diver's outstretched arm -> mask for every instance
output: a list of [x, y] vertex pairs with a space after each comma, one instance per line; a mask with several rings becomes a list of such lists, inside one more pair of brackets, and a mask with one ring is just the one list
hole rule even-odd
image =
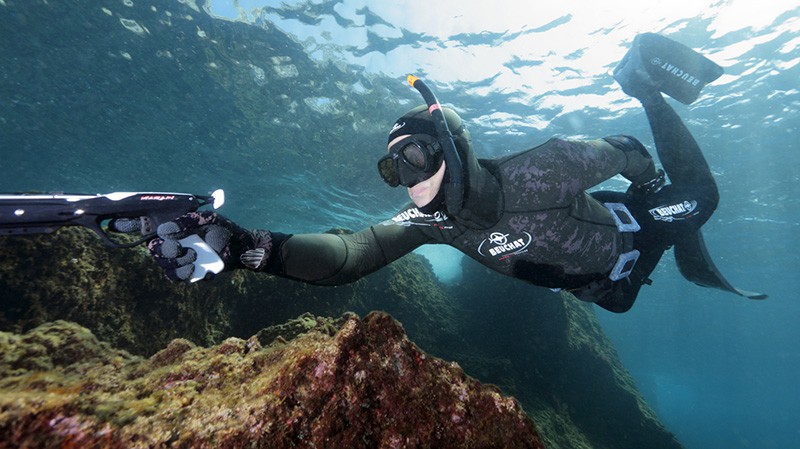
[[317, 285], [340, 285], [353, 282], [385, 266], [431, 240], [415, 227], [379, 224], [352, 234], [303, 234], [278, 237], [275, 243], [274, 255], [265, 271], [276, 275]]
[[[182, 247], [182, 238], [196, 234], [216, 253], [224, 264], [223, 270], [248, 269], [318, 285], [339, 285], [353, 282], [385, 266], [423, 244], [430, 242], [431, 238], [415, 226], [394, 225], [393, 219], [355, 233], [285, 234], [266, 230], [244, 229], [229, 219], [212, 211], [200, 211], [186, 214], [170, 222], [162, 223], [158, 228], [158, 235], [147, 243], [149, 249], [169, 280], [193, 282], [198, 279], [193, 276], [198, 267], [203, 268], [204, 260], [196, 255], [196, 249]], [[126, 221], [117, 220], [109, 226], [113, 231], [125, 233], [141, 232], [129, 222], [139, 223], [140, 219], [130, 220]]]

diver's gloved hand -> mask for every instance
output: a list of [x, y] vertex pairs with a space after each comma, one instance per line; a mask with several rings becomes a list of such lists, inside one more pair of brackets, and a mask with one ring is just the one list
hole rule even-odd
[[[258, 270], [264, 267], [269, 260], [272, 247], [272, 239], [269, 231], [255, 230], [246, 230], [225, 217], [210, 211], [189, 212], [171, 222], [162, 223], [157, 230], [158, 237], [148, 241], [148, 247], [156, 261], [164, 270], [167, 278], [174, 281], [185, 281], [190, 279], [195, 269], [194, 262], [198, 259], [194, 249], [182, 247], [179, 240], [191, 235], [198, 235], [218, 254], [224, 263], [226, 271], [241, 268], [248, 268]], [[108, 224], [111, 230], [122, 232], [137, 232], [140, 227], [139, 220], [119, 219]]]
[[627, 193], [637, 196], [645, 196], [659, 191], [665, 185], [665, 174], [663, 170], [657, 170], [655, 163], [644, 145], [637, 139], [631, 136], [623, 135], [615, 135], [602, 138], [608, 143], [625, 154], [626, 162], [626, 166], [620, 174], [632, 183]]

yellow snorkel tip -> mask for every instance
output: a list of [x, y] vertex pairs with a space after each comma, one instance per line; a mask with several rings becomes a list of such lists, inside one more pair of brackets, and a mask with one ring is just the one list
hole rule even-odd
[[407, 80], [409, 84], [413, 87], [415, 82], [416, 82], [419, 78], [413, 75], [408, 75]]

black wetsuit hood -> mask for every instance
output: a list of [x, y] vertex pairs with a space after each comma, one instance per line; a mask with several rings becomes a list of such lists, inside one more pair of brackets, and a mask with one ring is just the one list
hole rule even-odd
[[[444, 199], [446, 195], [446, 190], [451, 187], [449, 181], [449, 173], [445, 173], [441, 188], [431, 203], [419, 209], [425, 213], [430, 214], [440, 210], [446, 212], [468, 227], [483, 228], [489, 227], [496, 223], [502, 214], [503, 206], [503, 196], [501, 186], [493, 171], [493, 165], [488, 161], [481, 161], [475, 156], [469, 131], [465, 128], [461, 119], [456, 112], [443, 106], [442, 110], [454, 140], [455, 146], [462, 164], [462, 168], [464, 176], [464, 192], [462, 208], [456, 215], [449, 212]], [[405, 120], [423, 121], [433, 121], [426, 106], [422, 105], [411, 110], [402, 116], [396, 123], [401, 123]], [[427, 129], [433, 130], [433, 126]], [[394, 137], [390, 134], [390, 140]]]

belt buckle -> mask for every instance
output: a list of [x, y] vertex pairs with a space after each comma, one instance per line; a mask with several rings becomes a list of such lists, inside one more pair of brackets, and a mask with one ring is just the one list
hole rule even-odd
[[617, 226], [618, 231], [623, 232], [638, 232], [641, 228], [640, 226], [626, 206], [622, 203], [609, 203], [602, 203], [611, 213]]
[[621, 254], [618, 259], [614, 267], [608, 277], [613, 281], [617, 281], [626, 278], [631, 274], [640, 255], [639, 251], [634, 249], [634, 250]]

